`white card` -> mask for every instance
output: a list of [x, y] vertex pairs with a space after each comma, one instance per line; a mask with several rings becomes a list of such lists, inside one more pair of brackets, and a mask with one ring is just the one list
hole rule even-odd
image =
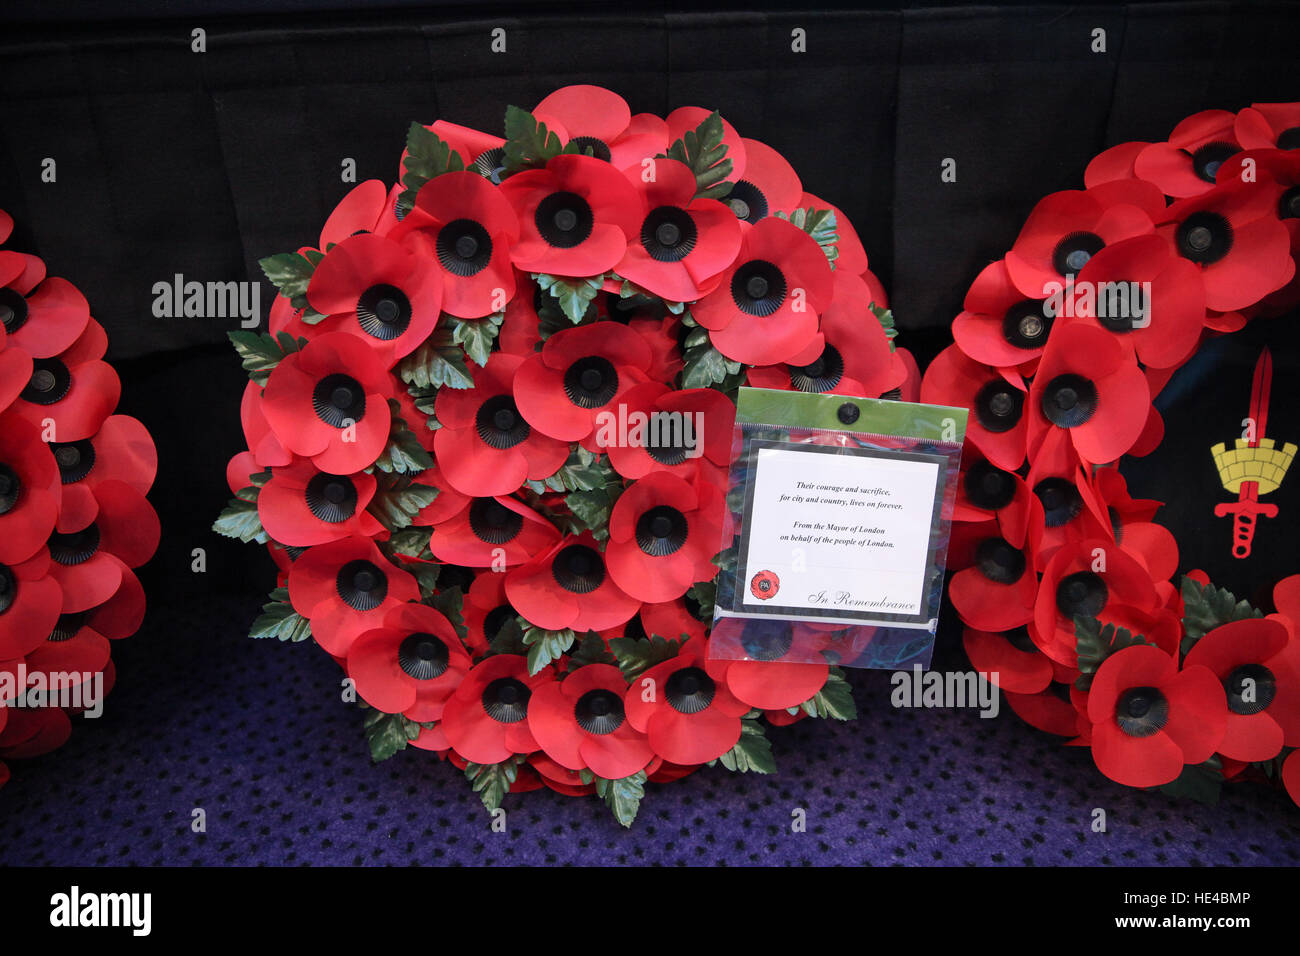
[[939, 520], [945, 459], [936, 455], [796, 443], [755, 441], [736, 580], [739, 613], [837, 622], [924, 626], [930, 620], [927, 606], [935, 528]]

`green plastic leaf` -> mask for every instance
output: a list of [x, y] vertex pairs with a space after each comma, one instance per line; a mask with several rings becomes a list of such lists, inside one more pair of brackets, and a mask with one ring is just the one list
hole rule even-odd
[[594, 778], [597, 793], [611, 809], [617, 821], [624, 827], [630, 827], [637, 814], [641, 800], [644, 796], [644, 788], [647, 778], [646, 771], [642, 770], [630, 776], [615, 780], [608, 780], [598, 777]]
[[528, 653], [528, 647], [524, 644], [523, 637], [524, 629], [517, 618], [507, 618], [500, 626], [497, 632], [489, 642], [489, 651], [493, 654], [507, 654], [523, 656]]
[[832, 209], [819, 209], [811, 207], [799, 208], [788, 214], [777, 212], [776, 216], [787, 220], [807, 233], [816, 241], [826, 257], [832, 269], [835, 269], [835, 262], [839, 255], [838, 246], [837, 217]]
[[687, 592], [687, 596], [695, 601], [699, 607], [697, 619], [707, 623], [711, 623], [715, 612], [717, 586], [715, 581], [695, 583]]
[[1249, 604], [1245, 599], [1239, 600], [1228, 590], [1210, 585], [1203, 586], [1190, 577], [1184, 576], [1181, 583], [1181, 593], [1184, 603], [1184, 616], [1183, 620], [1185, 635], [1181, 643], [1180, 651], [1185, 656], [1206, 633], [1223, 624], [1246, 619], [1263, 617], [1263, 613]]
[[420, 724], [399, 714], [390, 714], [368, 708], [366, 712], [363, 724], [373, 760], [377, 762], [387, 759], [399, 751], [405, 749], [408, 743], [418, 737], [422, 728]]
[[390, 531], [396, 531], [410, 526], [414, 517], [437, 498], [440, 489], [427, 485], [414, 483], [406, 476], [380, 473], [375, 475], [377, 482], [375, 495], [367, 509], [374, 516]]
[[473, 387], [473, 380], [469, 374], [463, 349], [453, 341], [453, 332], [441, 323], [425, 342], [398, 363], [396, 370], [402, 381], [422, 389], [445, 387], [464, 389]]
[[313, 250], [316, 254], [310, 258], [297, 252], [276, 254], [260, 259], [259, 264], [267, 278], [285, 298], [289, 299], [295, 308], [302, 308], [306, 304], [305, 295], [316, 265], [322, 259], [322, 254]]
[[776, 765], [771, 745], [760, 722], [753, 719], [743, 719], [741, 723], [742, 728], [740, 738], [732, 749], [717, 759], [727, 769], [734, 772], [753, 772], [767, 774], [776, 773]]
[[[512, 175], [523, 170], [544, 167], [549, 160], [565, 151], [564, 145], [556, 134], [552, 132], [529, 111], [510, 105], [506, 111], [504, 129], [505, 134], [504, 157], [505, 175]], [[573, 152], [578, 152], [575, 144]]]
[[569, 656], [569, 667], [570, 671], [589, 664], [615, 664], [616, 660], [607, 647], [605, 641], [599, 634], [589, 631], [578, 640], [576, 648], [571, 648]]
[[739, 386], [744, 377], [741, 363], [728, 359], [712, 345], [707, 329], [697, 326], [688, 333], [684, 342], [682, 384], [683, 389], [698, 388], [717, 388], [723, 391], [728, 391]]
[[502, 800], [517, 778], [518, 767], [526, 758], [521, 755], [513, 755], [501, 763], [493, 764], [467, 763], [464, 773], [471, 783], [473, 791], [479, 794], [484, 806], [490, 813], [499, 809]]
[[581, 445], [576, 445], [567, 461], [555, 473], [544, 480], [544, 488], [536, 491], [541, 494], [547, 489], [558, 492], [589, 491], [604, 487], [614, 479], [614, 474], [601, 457], [589, 451]]
[[269, 539], [261, 523], [256, 501], [237, 497], [232, 499], [213, 524], [213, 530], [221, 535], [239, 540], [245, 543], [253, 542], [266, 543]]
[[311, 622], [297, 613], [290, 604], [287, 588], [278, 588], [270, 593], [268, 603], [263, 605], [263, 613], [255, 620], [250, 628], [249, 637], [256, 639], [275, 638], [283, 642], [303, 642], [311, 637]]
[[604, 283], [605, 275], [583, 278], [567, 278], [541, 273], [531, 274], [543, 291], [548, 292], [557, 302], [565, 316], [575, 325], [580, 324], [587, 315], [589, 309]]
[[697, 185], [696, 196], [720, 200], [731, 192], [732, 184], [726, 181], [731, 174], [733, 166], [731, 159], [725, 158], [728, 148], [723, 142], [724, 130], [720, 114], [715, 111], [702, 121], [696, 129], [686, 132], [683, 137], [669, 146], [666, 157], [686, 164], [695, 176]]
[[546, 666], [559, 659], [574, 643], [575, 635], [572, 629], [553, 631], [537, 627], [529, 626], [523, 630], [522, 641], [527, 650], [527, 660], [529, 673], [534, 675], [543, 670]]
[[463, 347], [469, 358], [480, 367], [485, 367], [488, 363], [493, 344], [499, 334], [504, 317], [504, 312], [498, 312], [484, 318], [472, 320], [451, 319], [452, 341]]
[[1214, 756], [1202, 764], [1185, 765], [1178, 778], [1173, 781], [1158, 788], [1162, 792], [1171, 796], [1190, 799], [1203, 804], [1214, 806], [1219, 802], [1224, 782], [1221, 763], [1218, 756]]
[[1107, 657], [1127, 647], [1152, 644], [1143, 635], [1131, 633], [1128, 629], [1108, 623], [1103, 626], [1096, 617], [1076, 616], [1074, 620], [1079, 675], [1074, 684], [1081, 691], [1088, 691], [1099, 666]]
[[391, 554], [399, 555], [427, 560], [432, 560], [432, 555], [429, 549], [432, 529], [428, 527], [409, 527], [394, 532], [386, 543], [387, 550]]
[[244, 330], [237, 330], [226, 333], [241, 358], [242, 365], [252, 381], [259, 385], [265, 385], [271, 372], [286, 355], [299, 350], [308, 343], [304, 337], [296, 339], [286, 331], [275, 335]]
[[463, 613], [464, 596], [459, 586], [453, 586], [442, 590], [427, 598], [422, 602], [443, 614], [452, 625], [457, 634], [463, 642], [468, 638], [468, 632]]
[[403, 160], [405, 171], [402, 177], [402, 184], [406, 187], [397, 199], [397, 209], [402, 216], [413, 208], [419, 190], [429, 181], [444, 173], [465, 170], [461, 156], [429, 128], [417, 122], [412, 122], [408, 130], [406, 145], [407, 154]]
[[432, 456], [420, 444], [416, 435], [408, 426], [402, 415], [400, 403], [390, 397], [388, 401], [391, 417], [390, 436], [387, 444], [376, 460], [375, 466], [384, 472], [404, 474], [419, 473], [432, 467], [434, 463]]
[[430, 430], [436, 430], [442, 427], [435, 414], [436, 398], [439, 390], [438, 386], [428, 386], [422, 387], [414, 385], [408, 385], [407, 390], [411, 396], [416, 409], [427, 416], [426, 421], [426, 427]]
[[857, 714], [850, 687], [845, 678], [844, 672], [839, 667], [831, 667], [828, 671], [827, 680], [822, 689], [801, 705], [803, 709], [809, 716], [819, 718], [831, 718], [839, 720], [851, 720], [856, 718]]
[[590, 530], [597, 541], [602, 541], [609, 537], [609, 521], [612, 510], [623, 490], [622, 484], [616, 481], [597, 489], [574, 491], [565, 496], [565, 502], [577, 526], [576, 531]]
[[647, 670], [658, 664], [671, 659], [676, 656], [685, 640], [685, 635], [679, 640], [670, 640], [658, 635], [651, 635], [645, 638], [620, 637], [609, 639], [609, 647], [625, 679], [630, 683]]
[[870, 310], [874, 314], [884, 330], [892, 353], [896, 350], [895, 340], [898, 334], [894, 318], [890, 309], [878, 307], [874, 302], [869, 305]]

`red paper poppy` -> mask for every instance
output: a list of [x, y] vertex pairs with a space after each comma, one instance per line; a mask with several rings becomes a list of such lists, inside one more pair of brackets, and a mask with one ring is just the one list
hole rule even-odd
[[507, 304], [497, 341], [501, 351], [510, 355], [526, 358], [532, 356], [542, 342], [539, 329], [539, 319], [536, 302], [541, 290], [526, 275], [516, 270], [516, 294]]
[[389, 611], [409, 601], [418, 601], [420, 596], [415, 579], [386, 560], [372, 540], [353, 537], [315, 546], [304, 551], [293, 564], [288, 576], [289, 601], [298, 613], [311, 620], [313, 637], [327, 652], [336, 657], [345, 657], [359, 634], [382, 625]]
[[11, 413], [0, 414], [0, 564], [13, 565], [26, 561], [40, 550], [55, 527], [62, 498], [62, 484], [55, 457], [35, 426]]
[[[837, 235], [835, 267], [837, 272], [842, 271], [860, 277], [865, 273], [869, 274], [867, 253], [856, 230], [847, 215], [837, 206], [812, 194], [804, 192], [798, 204], [798, 208], [809, 209], [830, 210], [836, 216], [836, 231]], [[872, 301], [882, 308], [887, 306], [887, 302], [882, 299]]]
[[333, 247], [315, 267], [306, 294], [312, 308], [328, 317], [317, 324], [318, 334], [346, 332], [364, 341], [385, 369], [417, 348], [434, 332], [444, 296], [440, 270], [430, 269], [422, 258], [390, 238], [362, 233], [344, 240]]
[[627, 321], [627, 325], [645, 340], [651, 351], [651, 362], [647, 372], [652, 381], [670, 383], [675, 381], [684, 368], [684, 358], [680, 342], [681, 320], [676, 316], [670, 314], [660, 317], [633, 317]]
[[716, 759], [733, 748], [741, 735], [741, 719], [751, 707], [736, 698], [725, 685], [715, 681], [706, 671], [706, 644], [702, 641], [688, 641], [673, 658], [647, 670], [627, 688], [624, 702], [628, 720], [636, 729], [646, 734], [650, 747], [664, 759], [680, 765], [697, 765]]
[[972, 284], [966, 295], [963, 311], [953, 320], [952, 331], [957, 347], [976, 362], [997, 367], [1019, 366], [1038, 358], [1046, 345], [1056, 312], [1046, 301], [1047, 292], [1040, 290], [1034, 297], [1026, 297], [1013, 283], [1005, 258], [986, 266]]
[[827, 634], [795, 623], [764, 618], [746, 619], [728, 617], [717, 620], [710, 636], [710, 647], [706, 670], [709, 676], [725, 686], [736, 698], [753, 707], [764, 709], [782, 709], [798, 705], [812, 698], [825, 684], [829, 667], [821, 652], [827, 641]]
[[563, 138], [567, 142], [576, 141], [580, 147], [621, 170], [639, 164], [643, 159], [663, 153], [669, 144], [668, 124], [661, 118], [647, 113], [632, 115], [626, 101], [611, 90], [591, 85], [571, 85], [556, 90], [543, 99], [532, 113], [551, 128], [557, 124], [568, 134]]
[[954, 607], [968, 626], [984, 631], [1004, 631], [1025, 625], [1033, 620], [1038, 586], [1031, 548], [1012, 544], [1000, 536], [989, 536], [982, 539], [975, 548], [975, 565], [956, 572], [950, 580], [949, 591]]
[[507, 573], [504, 587], [510, 603], [527, 620], [536, 626], [550, 630], [570, 628], [579, 633], [589, 630], [599, 631], [622, 624], [636, 613], [642, 603], [621, 589], [610, 574], [604, 553], [589, 531], [579, 536], [565, 537], [546, 552]]
[[488, 368], [471, 370], [473, 389], [440, 389], [435, 402], [435, 414], [442, 427], [435, 432], [434, 451], [444, 477], [455, 490], [470, 496], [509, 495], [529, 480], [539, 480], [554, 474], [567, 460], [570, 445], [533, 429], [518, 408], [513, 392], [515, 376], [525, 359], [502, 353], [494, 356]]
[[1070, 444], [1083, 462], [1102, 464], [1116, 460], [1132, 448], [1144, 430], [1151, 405], [1148, 382], [1136, 362], [1112, 336], [1095, 327], [1078, 324], [1057, 328], [1043, 355], [1028, 396], [1028, 445], [1031, 455], [1050, 454]]
[[362, 472], [350, 475], [336, 475], [321, 471], [307, 459], [296, 459], [291, 465], [271, 469], [272, 477], [261, 489], [257, 501], [260, 520], [269, 537], [282, 544], [295, 547], [306, 547], [350, 537], [376, 537], [383, 529], [377, 519], [366, 510], [375, 494], [376, 481], [373, 475]]
[[1011, 471], [1018, 469], [1025, 460], [1027, 422], [1025, 386], [1019, 375], [1013, 373], [1001, 374], [995, 369], [972, 361], [953, 344], [940, 352], [927, 368], [921, 382], [920, 398], [923, 403], [965, 407], [973, 411], [967, 423], [966, 437], [997, 467]]
[[32, 376], [34, 363], [30, 355], [17, 348], [4, 348], [4, 337], [0, 335], [0, 410], [7, 409], [23, 392]]
[[1167, 142], [1148, 144], [1133, 158], [1134, 175], [1157, 185], [1168, 197], [1181, 198], [1201, 195], [1213, 189], [1219, 165], [1241, 149], [1236, 139], [1234, 129], [1235, 115], [1226, 110], [1206, 110], [1187, 117], [1175, 127]]
[[1085, 171], [1084, 178], [1085, 186], [1089, 188], [1105, 183], [1136, 178], [1134, 163], [1138, 155], [1151, 144], [1144, 141], [1131, 141], [1122, 143], [1103, 151], [1090, 161]]
[[1206, 633], [1185, 656], [1184, 667], [1203, 666], [1209, 669], [1222, 684], [1226, 695], [1226, 729], [1218, 750], [1227, 757], [1248, 762], [1271, 760], [1284, 748], [1300, 746], [1300, 641], [1288, 633], [1282, 622], [1266, 619], [1248, 619], [1224, 624]]
[[399, 185], [390, 190], [381, 180], [373, 179], [357, 184], [333, 209], [323, 225], [319, 238], [319, 250], [327, 250], [332, 245], [336, 245], [359, 233], [387, 234], [398, 224], [394, 200], [403, 188]]
[[826, 393], [875, 398], [903, 384], [907, 368], [891, 352], [886, 332], [870, 309], [871, 295], [862, 279], [838, 267], [834, 274], [834, 296], [831, 304], [821, 316], [820, 335], [824, 343], [810, 363], [766, 366], [749, 369], [748, 383], [755, 387]]
[[0, 756], [7, 758], [29, 758], [39, 756], [57, 749], [65, 744], [71, 735], [71, 724], [68, 714], [60, 707], [15, 708], [0, 735]]
[[1085, 715], [1081, 716], [1071, 701], [1068, 688], [1059, 683], [1054, 683], [1044, 690], [1034, 694], [1021, 694], [1003, 690], [1002, 697], [1017, 716], [1037, 729], [1063, 737], [1074, 737], [1080, 733], [1081, 726], [1090, 728]]
[[[251, 380], [245, 388], [242, 398], [240, 411], [242, 428], [249, 453], [257, 467], [251, 470], [249, 474], [275, 466], [289, 465], [294, 456], [282, 445], [269, 424], [265, 414], [263, 389]], [[246, 476], [239, 479], [241, 488], [248, 485]]]
[[737, 219], [723, 203], [711, 199], [695, 198], [697, 185], [694, 174], [684, 163], [660, 157], [630, 171], [630, 180], [642, 196], [642, 205], [647, 211], [636, 238], [629, 242], [623, 259], [616, 268], [617, 274], [667, 301], [693, 302], [714, 289], [740, 249], [741, 230]]
[[36, 359], [49, 359], [69, 349], [84, 332], [91, 321], [88, 303], [80, 291], [65, 279], [50, 276], [33, 289], [22, 294], [12, 287], [0, 288], [0, 311], [7, 317], [4, 323], [7, 346], [20, 349]]
[[[92, 319], [77, 340], [63, 352], [54, 357], [33, 360], [30, 377], [11, 407], [15, 413], [42, 430], [42, 439], [61, 442], [81, 441], [95, 435], [116, 406], [120, 395], [120, 380], [113, 368], [101, 360], [107, 348], [107, 337], [102, 327]], [[46, 423], [47, 419], [53, 422], [52, 428]]]
[[638, 600], [653, 603], [670, 601], [684, 595], [694, 583], [714, 579], [718, 570], [711, 558], [721, 549], [727, 516], [723, 494], [708, 482], [693, 484], [667, 472], [654, 472], [634, 482], [618, 499], [610, 516], [606, 562], [610, 575], [625, 593]]
[[808, 233], [784, 220], [768, 217], [744, 233], [740, 252], [715, 291], [699, 301], [691, 312], [700, 325], [710, 330], [713, 345], [728, 358], [747, 364], [766, 365], [816, 358], [803, 356], [815, 343], [821, 313], [831, 305], [834, 289], [832, 272], [821, 248]]
[[516, 618], [517, 612], [509, 603], [505, 591], [505, 574], [498, 572], [484, 572], [477, 575], [465, 595], [463, 614], [468, 634], [466, 642], [472, 653], [477, 657], [486, 654], [492, 640], [496, 638], [502, 626]]
[[775, 149], [757, 140], [743, 138], [741, 142], [744, 150], [745, 162], [743, 170], [738, 170], [733, 166], [731, 177], [733, 185], [725, 200], [738, 220], [752, 225], [779, 212], [788, 214], [799, 207], [803, 194], [803, 187], [797, 174], [788, 161]]
[[1092, 725], [1091, 744], [1095, 762], [1103, 774], [1127, 786], [1150, 787], [1166, 784], [1177, 778], [1186, 764], [1199, 764], [1209, 759], [1223, 740], [1227, 713], [1224, 691], [1214, 673], [1204, 666], [1188, 665], [1179, 671], [1175, 658], [1158, 648], [1142, 645], [1125, 648], [1107, 657], [1096, 672], [1087, 700], [1087, 715]]
[[51, 564], [49, 551], [42, 546], [35, 555], [22, 562], [11, 565], [0, 564], [0, 660], [21, 658], [36, 648], [53, 629], [63, 608], [63, 590], [59, 583], [50, 573]]
[[472, 497], [464, 494], [451, 487], [436, 464], [420, 474], [420, 483], [439, 489], [433, 502], [421, 509], [412, 519], [412, 524], [419, 527], [436, 525], [451, 518], [469, 504]]
[[143, 587], [133, 571], [119, 561], [121, 578], [116, 591], [106, 600], [86, 611], [86, 625], [110, 640], [118, 640], [130, 636], [140, 629], [146, 609], [146, 599]]
[[[729, 459], [736, 406], [722, 393], [715, 389], [672, 390], [656, 382], [649, 382], [629, 390], [620, 397], [628, 423], [628, 440], [604, 444], [612, 466], [624, 479], [639, 479], [654, 471], [665, 471], [692, 480], [698, 475], [721, 486]], [[645, 422], [644, 437], [638, 438], [632, 429], [636, 422]]]
[[[460, 155], [466, 167], [480, 173], [495, 183], [499, 183], [504, 169], [504, 139], [500, 137], [467, 127], [438, 119], [428, 128]], [[399, 175], [403, 175], [406, 170], [402, 164]], [[403, 161], [406, 154], [404, 150]]]
[[561, 155], [550, 160], [545, 169], [527, 170], [509, 177], [499, 188], [514, 208], [520, 227], [520, 241], [511, 248], [514, 264], [523, 271], [573, 277], [599, 276], [613, 268], [623, 257], [629, 243], [636, 241], [645, 213], [641, 198], [626, 177], [615, 167], [591, 156]]
[[441, 277], [442, 309], [462, 319], [478, 319], [500, 311], [515, 293], [515, 273], [510, 260], [510, 249], [519, 238], [519, 225], [513, 209], [500, 190], [477, 173], [467, 171], [446, 173], [433, 179], [420, 189], [413, 208], [389, 235], [419, 255], [426, 264], [436, 263]]
[[513, 392], [519, 411], [528, 424], [543, 434], [564, 441], [579, 441], [589, 444], [593, 434], [597, 435], [596, 444], [600, 444], [599, 431], [608, 420], [618, 421], [613, 411], [629, 389], [648, 380], [651, 352], [644, 339], [630, 328], [614, 322], [600, 322], [556, 332], [548, 338], [541, 352], [525, 360], [514, 375]]
[[1030, 540], [1030, 530], [1035, 524], [1035, 516], [1042, 514], [1042, 504], [1019, 475], [999, 468], [977, 454], [965, 461], [953, 510], [953, 522], [977, 522], [996, 521], [999, 535], [1018, 548]]
[[993, 633], [968, 627], [963, 629], [963, 645], [973, 667], [1002, 691], [1026, 695], [1036, 694], [1048, 688], [1053, 678], [1052, 662], [1035, 646], [1026, 629], [1018, 628], [1002, 633]]
[[1268, 189], [1260, 189], [1258, 183], [1233, 180], [1222, 183], [1211, 192], [1171, 204], [1157, 229], [1183, 257], [1199, 267], [1205, 291], [1207, 308], [1222, 312], [1247, 308], [1264, 296], [1286, 285], [1295, 275], [1288, 230], [1279, 219], [1278, 205]]
[[1153, 611], [1160, 603], [1147, 569], [1136, 559], [1107, 539], [1088, 539], [1060, 548], [1044, 569], [1036, 601], [1032, 635], [1037, 645], [1052, 659], [1071, 667], [1077, 664], [1074, 618], [1078, 616], [1096, 617], [1105, 622], [1110, 620], [1115, 607], [1121, 606]]
[[1295, 150], [1300, 147], [1300, 103], [1255, 103], [1250, 107], [1240, 110], [1234, 120], [1234, 135], [1244, 150], [1265, 149]]
[[353, 642], [347, 653], [346, 671], [355, 683], [357, 693], [370, 705], [386, 713], [399, 713], [419, 723], [437, 721], [442, 717], [445, 704], [469, 670], [471, 662], [450, 622], [437, 609], [418, 603], [397, 605], [383, 616], [383, 626], [363, 633]]
[[514, 498], [503, 496], [468, 498], [465, 507], [449, 518], [435, 525], [430, 545], [433, 555], [441, 561], [466, 567], [491, 567], [498, 572], [503, 568], [522, 564], [552, 547], [561, 537], [556, 527], [535, 511]]
[[309, 342], [301, 351], [287, 354], [271, 372], [263, 393], [261, 404], [266, 420], [281, 445], [294, 454], [309, 458], [319, 468], [332, 474], [351, 475], [371, 465], [387, 443], [392, 419], [386, 398], [391, 388], [389, 373], [377, 353], [359, 346], [357, 336], [342, 332], [327, 332]]
[[562, 681], [548, 682], [537, 687], [529, 703], [528, 714], [529, 729], [543, 751], [560, 765], [572, 770], [588, 769], [603, 779], [621, 779], [643, 770], [655, 755], [645, 734], [634, 726], [625, 710], [624, 699], [628, 687], [619, 669], [609, 664], [589, 664], [574, 671]]
[[555, 682], [547, 670], [530, 676], [525, 658], [517, 655], [495, 655], [473, 666], [444, 706], [441, 726], [449, 743], [460, 758], [482, 764], [499, 763], [516, 754], [529, 754], [540, 748], [530, 729], [528, 714], [533, 705], [532, 698], [542, 686]]

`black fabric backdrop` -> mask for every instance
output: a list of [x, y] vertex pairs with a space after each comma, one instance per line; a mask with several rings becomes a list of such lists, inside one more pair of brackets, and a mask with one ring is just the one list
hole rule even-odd
[[[531, 106], [555, 86], [586, 81], [614, 88], [639, 112], [695, 104], [719, 109], [746, 135], [765, 140], [790, 158], [808, 190], [833, 201], [851, 216], [891, 296], [904, 341], [924, 362], [948, 341], [947, 328], [978, 269], [1009, 247], [1029, 209], [1048, 191], [1080, 187], [1087, 159], [1117, 141], [1163, 139], [1178, 120], [1198, 110], [1300, 98], [1296, 6], [1279, 3], [1163, 3], [1093, 6], [909, 7], [901, 9], [697, 13], [653, 3], [627, 14], [534, 1], [499, 16], [484, 7], [394, 5], [358, 13], [321, 0], [225, 0], [179, 9], [171, 2], [46, 4], [11, 0], [0, 14], [0, 204], [19, 220], [14, 244], [37, 252], [84, 291], [112, 337], [110, 353], [124, 379], [123, 409], [147, 422], [157, 439], [162, 464], [155, 494], [166, 534], [145, 583], [181, 597], [217, 588], [259, 593], [269, 584], [269, 562], [207, 530], [225, 498], [223, 463], [240, 446], [237, 407], [244, 378], [223, 337], [234, 320], [153, 318], [152, 286], [177, 274], [201, 281], [258, 278], [257, 258], [313, 241], [329, 208], [351, 187], [339, 179], [342, 159], [355, 158], [358, 178], [394, 179], [408, 122], [440, 118], [497, 131], [506, 103]], [[1137, 476], [1146, 495], [1171, 498], [1169, 475], [1197, 472], [1206, 502], [1171, 508], [1179, 535], [1218, 539], [1196, 557], [1231, 584], [1297, 569], [1287, 535], [1260, 533], [1251, 567], [1227, 558], [1228, 526], [1204, 515], [1216, 498], [1207, 445], [1234, 437], [1232, 430], [1167, 445], [1158, 464]], [[1296, 381], [1294, 344], [1276, 351], [1279, 380]], [[208, 549], [208, 573], [191, 574], [191, 550]], [[207, 52], [191, 53], [190, 30], [207, 30]], [[491, 53], [490, 32], [507, 30], [507, 53]], [[807, 31], [807, 53], [790, 50], [795, 26]], [[956, 160], [957, 182], [940, 182], [940, 163]], [[44, 158], [57, 161], [57, 182], [40, 181]], [[1106, 30], [1106, 53], [1089, 49], [1095, 28]], [[1300, 507], [1282, 490], [1283, 522]]]

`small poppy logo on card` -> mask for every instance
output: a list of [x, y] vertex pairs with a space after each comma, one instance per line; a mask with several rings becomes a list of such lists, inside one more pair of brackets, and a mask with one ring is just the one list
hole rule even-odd
[[772, 598], [778, 592], [780, 585], [778, 576], [773, 572], [765, 570], [755, 574], [751, 580], [750, 587], [751, 593], [760, 600], [766, 600]]

